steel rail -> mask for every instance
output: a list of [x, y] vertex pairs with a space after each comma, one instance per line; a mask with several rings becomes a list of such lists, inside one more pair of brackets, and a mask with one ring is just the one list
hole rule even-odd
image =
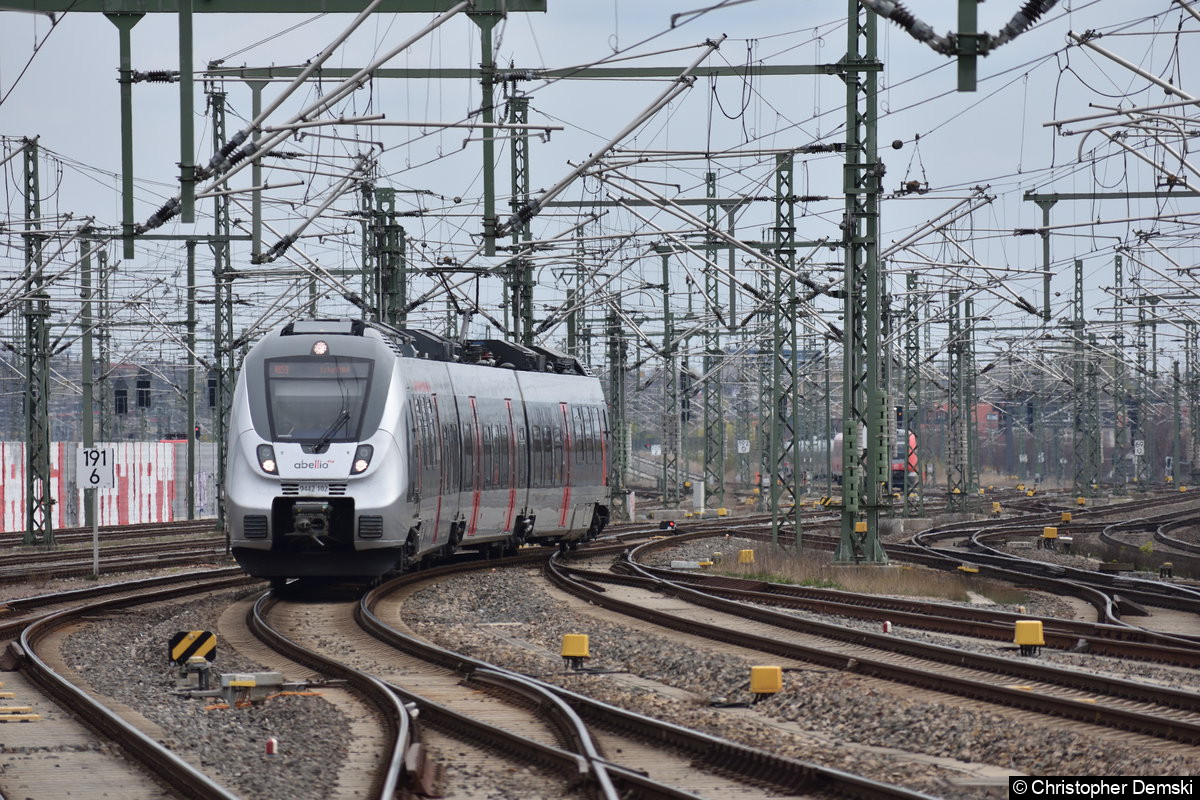
[[[241, 568], [231, 567], [222, 569], [177, 574], [94, 586], [61, 592], [33, 596], [0, 602], [0, 612], [32, 612], [47, 606], [86, 600], [127, 592], [138, 592], [153, 588], [217, 578], [245, 578]], [[18, 638], [24, 629], [41, 617], [27, 616], [20, 619], [13, 619], [0, 623], [0, 640]]]
[[[360, 624], [375, 636], [402, 651], [465, 674], [484, 669], [516, 676], [560, 696], [584, 718], [608, 727], [652, 739], [693, 754], [697, 762], [750, 781], [764, 783], [785, 791], [822, 791], [853, 800], [928, 800], [929, 795], [813, 764], [783, 757], [619, 708], [580, 694], [518, 674], [403, 634], [380, 620], [373, 610], [382, 597], [408, 583], [450, 572], [447, 567], [403, 577], [367, 593], [360, 603]], [[540, 558], [553, 582], [575, 583], [571, 579], [556, 572], [557, 555]], [[649, 780], [644, 777], [610, 764], [609, 769], [620, 784]], [[486, 568], [493, 564], [480, 563], [467, 568]], [[589, 556], [596, 552], [589, 548]]]
[[[1189, 743], [1200, 743], [1200, 723], [1168, 719], [1156, 714], [1133, 711], [1011, 688], [968, 678], [934, 673], [863, 656], [848, 657], [821, 649], [733, 630], [727, 627], [688, 620], [688, 631], [716, 640], [819, 665], [921, 687], [943, 693], [950, 693], [1041, 713], [1047, 713], [1086, 722], [1101, 722], [1113, 727]], [[708, 595], [683, 586], [650, 577], [622, 576], [577, 569], [591, 582], [626, 582], [654, 589], [702, 606], [784, 628], [809, 633], [826, 627], [785, 614]], [[569, 582], [563, 582], [562, 587], [600, 606], [659, 625], [679, 629], [680, 618], [617, 599], [584, 584], [569, 588]], [[888, 636], [888, 650], [901, 646], [910, 654], [928, 647], [925, 658], [968, 667], [975, 663], [984, 663], [985, 657], [939, 646], [898, 641]], [[872, 645], [872, 634], [845, 628], [837, 638]], [[1089, 691], [1099, 691], [1105, 685], [1134, 692], [1110, 679], [1099, 679]], [[1014, 663], [1001, 674], [1019, 674]], [[1189, 704], [1200, 703], [1199, 698], [1185, 700]]]
[[[1092, 692], [1200, 713], [1200, 693], [1153, 686], [1123, 679], [1091, 676], [1066, 669], [982, 654], [969, 653], [956, 648], [912, 641], [880, 633], [867, 632], [832, 623], [798, 619], [790, 615], [770, 612], [759, 620], [771, 624], [786, 623], [783, 627], [915, 657], [992, 673], [1011, 675], [1024, 679], [1036, 680], [1075, 690]], [[672, 578], [654, 575], [660, 571], [629, 561], [629, 565], [643, 576], [670, 586], [688, 589]], [[759, 602], [759, 596], [774, 600], [774, 595], [758, 593], [741, 593], [753, 602]], [[705, 587], [698, 594], [705, 597], [711, 594], [725, 595], [725, 591]], [[732, 610], [740, 614], [751, 607], [739, 601]], [[643, 588], [653, 588], [678, 596], [673, 590], [641, 584]], [[728, 610], [728, 606], [719, 604], [712, 606], [718, 610]], [[590, 579], [595, 579], [596, 573], [581, 571]], [[694, 596], [689, 594], [684, 598], [694, 600]], [[640, 553], [636, 549], [630, 558]]]
[[[110, 574], [145, 569], [153, 569], [177, 566], [194, 566], [198, 560], [228, 560], [220, 551], [205, 550], [158, 558], [148, 555], [143, 558], [106, 561], [102, 559], [99, 572]], [[35, 567], [25, 571], [0, 574], [0, 584], [14, 584], [34, 578], [64, 578], [89, 576], [93, 574], [93, 564], [89, 557], [86, 562], [76, 561], [69, 565]]]
[[271, 626], [267, 619], [270, 610], [280, 599], [276, 593], [269, 591], [260, 596], [247, 612], [247, 624], [252, 633], [269, 646], [292, 660], [318, 672], [341, 678], [354, 690], [376, 707], [384, 719], [392, 751], [385, 761], [385, 767], [372, 778], [371, 795], [379, 800], [393, 800], [405, 774], [406, 757], [413, 742], [414, 732], [409, 710], [386, 684], [373, 676], [299, 645]]
[[1000, 641], [1012, 641], [1015, 621], [1036, 620], [1042, 621], [1045, 647], [1129, 658], [1195, 668], [1200, 666], [1200, 648], [1170, 647], [1150, 642], [1144, 629], [1076, 622], [1058, 618], [872, 596], [835, 590], [804, 587], [731, 577], [695, 573], [641, 565], [641, 569], [652, 576], [695, 587], [707, 593], [748, 602], [807, 609], [815, 612], [904, 625], [915, 628]]
[[212, 591], [255, 583], [253, 579], [242, 576], [217, 578], [200, 587], [195, 586], [160, 589], [130, 597], [111, 599], [52, 614], [28, 625], [20, 636], [20, 643], [10, 643], [9, 652], [29, 679], [38, 685], [57, 702], [69, 709], [103, 736], [109, 738], [174, 790], [193, 800], [237, 800], [237, 796], [141, 731], [118, 714], [59, 674], [37, 655], [36, 645], [52, 632], [85, 616], [112, 609], [177, 598], [202, 591]]

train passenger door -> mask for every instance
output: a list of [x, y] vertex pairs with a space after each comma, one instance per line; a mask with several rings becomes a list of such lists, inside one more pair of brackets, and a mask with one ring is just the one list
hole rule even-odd
[[432, 491], [436, 488], [437, 497], [431, 500], [433, 517], [433, 525], [428, 535], [436, 540], [436, 533], [440, 528], [443, 506], [443, 499], [446, 493], [444, 466], [441, 418], [437, 394], [433, 393], [429, 399], [429, 462], [422, 482]]
[[572, 441], [569, 408], [567, 402], [559, 402], [560, 413], [557, 427], [561, 429], [555, 433], [555, 468], [558, 472], [562, 488], [562, 496], [559, 527], [566, 528], [568, 524], [568, 517], [570, 506], [572, 483]]
[[[445, 414], [438, 413], [442, 421], [440, 439], [442, 451], [441, 459], [442, 491], [442, 515], [447, 521], [448, 526], [457, 522], [461, 506], [460, 495], [462, 488], [462, 471], [460, 467], [463, 455], [461, 431], [455, 406], [451, 405]], [[433, 533], [433, 542], [438, 542], [441, 537], [441, 530]]]
[[476, 396], [468, 397], [470, 413], [467, 418], [467, 428], [464, 432], [465, 449], [469, 449], [469, 457], [465, 460], [469, 463], [470, 475], [470, 486], [464, 480], [464, 489], [471, 492], [471, 509], [465, 536], [469, 537], [475, 534], [478, 526], [482, 491], [481, 456], [482, 444]]
[[507, 426], [502, 430], [505, 447], [506, 465], [507, 469], [502, 471], [507, 491], [507, 512], [505, 516], [504, 530], [512, 533], [517, 501], [517, 456], [516, 427], [513, 412], [513, 402], [511, 398], [505, 398]]

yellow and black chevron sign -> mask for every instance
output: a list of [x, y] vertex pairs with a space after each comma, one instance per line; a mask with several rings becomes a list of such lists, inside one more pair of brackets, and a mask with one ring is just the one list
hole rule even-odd
[[215, 660], [217, 639], [216, 635], [208, 631], [182, 631], [175, 634], [170, 638], [168, 652], [169, 660], [179, 664], [184, 664], [192, 657], [201, 656], [210, 661]]

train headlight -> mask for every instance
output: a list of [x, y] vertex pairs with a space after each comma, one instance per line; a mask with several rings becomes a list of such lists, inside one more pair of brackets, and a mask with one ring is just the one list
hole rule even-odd
[[326, 355], [328, 352], [328, 344], [324, 341], [318, 341], [313, 344], [311, 351], [313, 355], [322, 356]]
[[373, 446], [369, 445], [359, 445], [356, 450], [352, 468], [352, 474], [358, 474], [364, 472], [369, 466], [373, 453]]
[[272, 446], [268, 444], [262, 444], [257, 447], [257, 456], [261, 469], [268, 474], [278, 474], [277, 464], [274, 451]]

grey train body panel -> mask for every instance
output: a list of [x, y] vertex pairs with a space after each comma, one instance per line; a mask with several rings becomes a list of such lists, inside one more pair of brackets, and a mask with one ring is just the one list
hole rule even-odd
[[573, 360], [553, 352], [488, 340], [464, 346], [423, 331], [403, 331], [354, 320], [312, 320], [287, 324], [264, 337], [247, 353], [236, 387], [230, 413], [225, 498], [233, 555], [250, 575], [276, 579], [311, 576], [371, 577], [405, 569], [427, 557], [467, 549], [514, 547], [524, 543], [570, 543], [595, 536], [607, 521], [607, 415], [600, 383]]

